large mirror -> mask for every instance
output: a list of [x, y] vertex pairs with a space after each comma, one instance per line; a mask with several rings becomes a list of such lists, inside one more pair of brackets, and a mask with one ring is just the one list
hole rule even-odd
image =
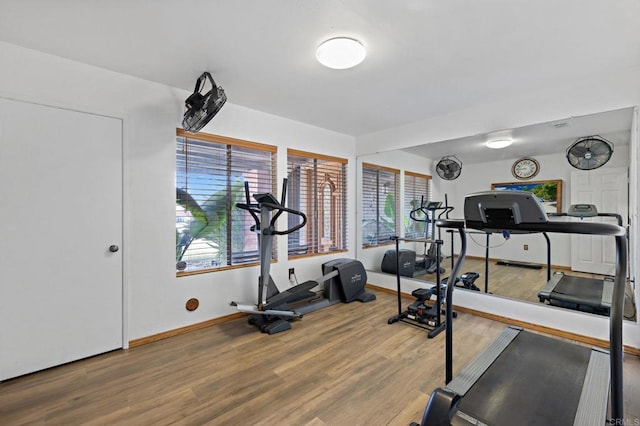
[[[442, 240], [440, 272], [446, 277], [459, 247], [458, 237], [443, 230], [433, 229], [424, 221], [426, 216], [461, 218], [465, 194], [493, 189], [531, 191], [542, 201], [553, 220], [621, 221], [624, 226], [629, 226], [629, 168], [638, 166], [631, 163], [631, 133], [634, 108], [627, 108], [579, 117], [560, 118], [554, 121], [512, 129], [504, 129], [489, 133], [363, 156], [359, 160], [359, 217], [362, 239], [358, 241], [358, 257], [370, 272], [395, 274], [395, 246], [388, 236], [398, 233], [402, 236], [428, 235]], [[504, 235], [469, 232], [467, 258], [463, 270], [470, 273], [469, 282], [459, 283], [460, 289], [608, 316], [606, 277], [613, 274], [615, 258], [613, 242], [597, 237], [579, 237], [557, 234]], [[415, 258], [414, 264], [400, 269], [404, 280], [415, 280], [418, 287], [422, 281], [435, 282], [434, 256], [436, 245], [422, 242], [402, 242], [399, 256], [402, 261]], [[604, 293], [600, 305], [592, 301], [579, 305], [557, 297], [553, 287], [549, 292], [547, 264], [551, 265], [550, 276], [560, 290], [592, 280]], [[636, 296], [630, 283], [625, 308], [625, 318], [636, 321]], [[509, 146], [498, 149], [488, 148], [487, 141], [512, 141]], [[418, 223], [409, 217], [409, 212], [422, 204], [424, 208], [414, 216]], [[415, 176], [426, 176], [427, 184], [415, 185]], [[570, 207], [576, 205], [579, 211], [569, 212]], [[597, 217], [588, 205], [595, 205]]]

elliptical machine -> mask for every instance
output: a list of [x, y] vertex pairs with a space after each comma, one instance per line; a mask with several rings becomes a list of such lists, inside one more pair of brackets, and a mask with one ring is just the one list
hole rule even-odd
[[[445, 193], [445, 204], [443, 207], [441, 202], [429, 202], [423, 206], [423, 196], [421, 199], [421, 204], [419, 208], [415, 209], [410, 212], [410, 218], [415, 221], [422, 222], [425, 224], [425, 238], [429, 239], [429, 226], [431, 229], [431, 239], [435, 240], [436, 219], [442, 219], [443, 214], [447, 220], [450, 212], [455, 209], [448, 205], [447, 197]], [[427, 250], [425, 245], [425, 252], [424, 256], [425, 268], [428, 274], [434, 274], [439, 267], [439, 273], [441, 274], [445, 272], [444, 268], [439, 265], [443, 258], [436, 255], [436, 245], [433, 241]], [[418, 211], [424, 214], [425, 219], [419, 219], [416, 215]], [[438, 227], [438, 235], [437, 240], [441, 240], [441, 232]], [[436, 217], [436, 213], [439, 209], [441, 212]]]
[[[281, 202], [270, 193], [253, 194], [256, 203], [251, 203], [248, 182], [245, 182], [245, 203], [237, 203], [236, 207], [248, 211], [256, 223], [249, 229], [257, 234], [260, 257], [260, 276], [258, 282], [258, 304], [251, 304], [231, 301], [231, 306], [235, 306], [239, 311], [250, 314], [249, 323], [259, 328], [262, 333], [274, 334], [291, 328], [290, 321], [300, 318], [305, 314], [341, 302], [347, 303], [356, 300], [367, 302], [377, 299], [375, 295], [364, 290], [367, 278], [366, 272], [361, 262], [350, 259], [335, 259], [322, 265], [323, 276], [314, 280], [305, 281], [284, 291], [280, 292], [270, 274], [271, 258], [274, 236], [291, 234], [305, 226], [307, 222], [306, 216], [303, 212], [285, 207], [287, 181], [285, 177], [283, 184]], [[284, 212], [301, 217], [302, 222], [279, 232], [275, 226], [279, 216]], [[319, 293], [311, 290], [324, 283], [323, 289]]]
[[[443, 259], [441, 256], [439, 260], [436, 254], [435, 233], [435, 223], [436, 219], [441, 219], [443, 215], [448, 219], [449, 212], [453, 211], [453, 207], [448, 206], [446, 195], [445, 196], [445, 204], [443, 208], [441, 201], [430, 201], [425, 204], [424, 196], [421, 197], [420, 205], [416, 208], [410, 211], [409, 216], [415, 222], [423, 224], [424, 230], [423, 237], [418, 240], [424, 243], [423, 254], [419, 255], [413, 250], [408, 249], [390, 250], [386, 251], [381, 262], [381, 268], [382, 272], [396, 274], [396, 262], [399, 263], [400, 270], [400, 275], [410, 277], [415, 277], [427, 274], [434, 274], [438, 268], [440, 275], [446, 271], [440, 264]], [[436, 211], [443, 210], [436, 216]], [[440, 239], [440, 232], [438, 229], [438, 239]], [[395, 258], [399, 256], [399, 262]]]

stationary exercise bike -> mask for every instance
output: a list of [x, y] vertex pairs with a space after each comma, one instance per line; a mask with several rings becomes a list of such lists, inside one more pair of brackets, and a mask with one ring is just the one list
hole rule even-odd
[[[377, 299], [375, 295], [364, 290], [367, 278], [366, 272], [361, 262], [350, 259], [335, 259], [322, 265], [323, 276], [314, 280], [306, 281], [281, 292], [270, 275], [270, 270], [274, 236], [291, 234], [305, 226], [307, 222], [306, 216], [303, 212], [285, 207], [287, 181], [285, 177], [283, 184], [281, 202], [270, 193], [254, 194], [255, 204], [250, 201], [248, 182], [245, 182], [245, 203], [237, 203], [235, 207], [248, 211], [256, 223], [249, 229], [257, 234], [260, 257], [260, 276], [258, 282], [258, 304], [231, 302], [239, 311], [250, 314], [249, 323], [258, 327], [261, 332], [272, 334], [291, 329], [290, 321], [300, 318], [305, 314], [341, 302], [347, 303], [355, 300], [367, 302]], [[301, 218], [301, 223], [281, 231], [276, 229], [276, 223], [283, 211]], [[322, 290], [317, 292], [311, 290], [324, 283]]]

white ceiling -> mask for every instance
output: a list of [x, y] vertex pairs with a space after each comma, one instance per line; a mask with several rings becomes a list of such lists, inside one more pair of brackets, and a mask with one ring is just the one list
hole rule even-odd
[[[640, 65], [640, 2], [636, 0], [186, 0], [121, 0], [99, 1], [75, 0], [0, 0], [0, 40], [191, 91], [198, 76], [207, 69], [227, 93], [229, 102], [340, 132], [357, 136], [443, 114], [583, 78], [592, 78], [612, 70]], [[325, 39], [341, 35], [357, 38], [366, 46], [369, 55], [361, 65], [349, 70], [328, 70], [315, 61], [315, 48]]]
[[[570, 117], [549, 122], [512, 129], [483, 134], [407, 148], [404, 151], [425, 157], [436, 161], [445, 156], [455, 156], [463, 163], [477, 163], [549, 154], [564, 153], [575, 142], [582, 137], [598, 135], [602, 137], [613, 144], [615, 153], [615, 146], [629, 145], [633, 107], [618, 110], [577, 117]], [[485, 146], [487, 141], [502, 138], [510, 138], [514, 142], [511, 146], [501, 149], [491, 149]]]

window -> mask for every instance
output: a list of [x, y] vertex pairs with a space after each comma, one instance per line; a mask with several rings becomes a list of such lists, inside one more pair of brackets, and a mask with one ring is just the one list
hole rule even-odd
[[[347, 190], [346, 167], [349, 160], [289, 149], [288, 154], [288, 207], [305, 213], [308, 221], [306, 226], [288, 236], [288, 252], [290, 257], [347, 250], [348, 244], [348, 235], [346, 223], [346, 194]], [[296, 223], [289, 223], [290, 228]]]
[[425, 205], [432, 198], [431, 189], [431, 176], [405, 171], [404, 188], [404, 213], [403, 218], [404, 224], [405, 236], [409, 238], [421, 238], [426, 237], [425, 230], [425, 226], [426, 222], [420, 222], [423, 220], [428, 220], [425, 215], [418, 212], [413, 215], [421, 221], [415, 221], [410, 218], [410, 212], [415, 209]]
[[203, 272], [235, 265], [259, 262], [259, 252], [257, 235], [249, 229], [255, 222], [249, 213], [236, 207], [236, 203], [245, 201], [244, 182], [248, 182], [251, 194], [268, 192], [275, 193], [275, 157], [276, 147], [203, 133], [189, 134], [177, 128], [176, 159], [176, 269], [179, 275]]
[[363, 202], [362, 211], [362, 231], [364, 247], [391, 243], [390, 236], [399, 235], [399, 221], [396, 213], [399, 209], [398, 199], [400, 170], [363, 163], [362, 198]]

